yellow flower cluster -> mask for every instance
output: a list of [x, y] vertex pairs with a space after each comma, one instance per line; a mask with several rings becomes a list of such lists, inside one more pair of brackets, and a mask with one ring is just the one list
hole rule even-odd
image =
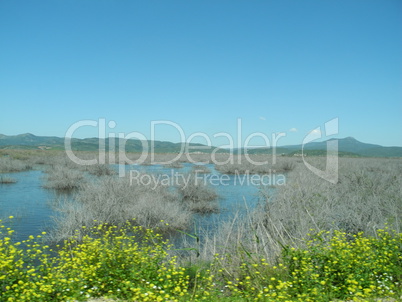
[[183, 267], [177, 266], [177, 259], [169, 256], [168, 252], [171, 247], [160, 235], [151, 230], [128, 224], [121, 226], [100, 225], [94, 228], [84, 237], [75, 236], [52, 249], [42, 241], [41, 235], [19, 242], [13, 242], [12, 237], [13, 231], [1, 225], [0, 219], [0, 301], [86, 301], [91, 298], [106, 297], [129, 301], [315, 301], [349, 300], [370, 301], [380, 297], [399, 298], [401, 294], [402, 264], [402, 234], [387, 230], [377, 230], [377, 237], [366, 237], [362, 234], [353, 235], [340, 232], [321, 232], [311, 237], [305, 249], [284, 248], [282, 257], [278, 260], [276, 265], [269, 264], [266, 260], [248, 252], [243, 252], [243, 264], [230, 263], [231, 255], [215, 255], [215, 260], [203, 269], [196, 265]]
[[265, 259], [258, 259], [256, 255], [245, 252], [243, 257], [244, 261], [237, 270], [226, 270], [223, 266], [229, 267], [231, 255], [217, 256], [215, 265], [223, 283], [223, 293], [235, 300], [246, 301], [322, 301], [345, 300], [372, 301], [379, 297], [400, 298], [402, 293], [402, 234], [386, 229], [377, 231], [377, 237], [366, 237], [361, 233], [352, 235], [337, 231], [333, 233], [327, 232], [321, 232], [311, 237], [305, 249], [297, 249], [285, 247], [277, 265], [269, 265]]
[[338, 231], [331, 234], [327, 232], [321, 232], [311, 238], [306, 250], [292, 250], [285, 251], [284, 261], [288, 266], [293, 278], [293, 288], [308, 294], [316, 299], [324, 297], [332, 299], [341, 299], [357, 297], [365, 298], [386, 296], [390, 297], [395, 296], [400, 289], [399, 280], [402, 270], [402, 234], [385, 230], [378, 230], [377, 237], [366, 237], [361, 233], [353, 235]]
[[9, 237], [2, 237], [0, 241], [0, 287], [2, 291], [0, 295], [0, 301], [84, 301], [92, 297], [107, 296], [122, 299], [130, 299], [136, 301], [176, 301], [187, 293], [189, 280], [183, 269], [176, 265], [176, 259], [168, 256], [167, 251], [170, 246], [151, 230], [127, 224], [123, 227], [101, 225], [93, 229], [90, 234], [82, 238], [72, 238], [53, 250], [43, 244], [35, 242], [38, 238], [31, 238], [21, 243], [12, 243]]

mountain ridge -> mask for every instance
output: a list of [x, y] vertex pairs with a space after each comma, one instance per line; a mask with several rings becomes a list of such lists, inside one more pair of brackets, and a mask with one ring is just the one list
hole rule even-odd
[[[382, 146], [377, 144], [365, 143], [359, 141], [351, 136], [343, 138], [333, 138], [319, 142], [311, 142], [304, 145], [289, 145], [276, 147], [275, 153], [285, 155], [297, 155], [303, 153], [309, 155], [326, 155], [327, 143], [336, 140], [338, 141], [338, 150], [340, 155], [347, 156], [386, 157], [402, 157], [402, 147], [394, 146]], [[53, 136], [37, 136], [31, 133], [24, 133], [18, 135], [8, 136], [0, 133], [0, 149], [49, 149], [64, 150], [64, 142], [65, 138]], [[172, 153], [179, 152], [184, 148], [190, 148], [191, 152], [197, 152], [210, 153], [214, 150], [218, 149], [218, 152], [229, 152], [229, 150], [215, 147], [209, 147], [205, 145], [197, 143], [175, 143], [167, 141], [153, 141], [147, 140], [148, 148], [153, 144], [155, 153]], [[99, 139], [95, 137], [82, 139], [74, 138], [71, 141], [72, 149], [79, 151], [95, 151], [99, 149]], [[126, 152], [142, 152], [145, 141], [141, 141], [136, 139], [125, 140]], [[235, 153], [264, 154], [272, 154], [273, 148], [261, 148], [245, 149], [243, 148], [234, 150]], [[123, 143], [120, 138], [115, 138], [114, 144], [116, 147]], [[106, 150], [109, 148], [109, 139], [104, 139]]]

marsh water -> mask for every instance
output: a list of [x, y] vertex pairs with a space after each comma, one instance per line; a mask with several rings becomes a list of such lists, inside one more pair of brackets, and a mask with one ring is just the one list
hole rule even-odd
[[[56, 191], [43, 188], [45, 172], [38, 170], [24, 171], [26, 172], [2, 174], [2, 176], [6, 176], [14, 178], [18, 182], [11, 184], [0, 184], [0, 217], [5, 225], [15, 230], [13, 240], [18, 241], [24, 240], [30, 235], [37, 235], [44, 231], [49, 231], [53, 226], [53, 221], [52, 217], [58, 214], [55, 210], [54, 203], [60, 196]], [[215, 232], [221, 223], [230, 219], [235, 215], [245, 213], [254, 209], [261, 199], [261, 187], [255, 182], [251, 181], [247, 176], [235, 175], [223, 175], [215, 170], [213, 165], [205, 165], [210, 172], [199, 176], [201, 181], [205, 181], [215, 189], [218, 195], [219, 213], [215, 213], [202, 215], [198, 214], [194, 214], [194, 220], [190, 232], [196, 229], [203, 229], [204, 231]], [[182, 168], [167, 168], [160, 165], [138, 166], [125, 166], [126, 171], [135, 170], [152, 174], [164, 176], [186, 173], [192, 169], [193, 164], [184, 164]], [[268, 194], [273, 194], [273, 188], [268, 188]], [[14, 218], [10, 220], [8, 216], [13, 216]], [[72, 194], [69, 198], [73, 198]]]
[[[52, 221], [51, 217], [55, 212], [52, 203], [57, 197], [57, 192], [43, 188], [43, 178], [45, 173], [39, 170], [33, 170], [24, 172], [3, 174], [2, 176], [11, 177], [18, 182], [11, 184], [0, 184], [0, 218], [7, 227], [11, 227], [15, 231], [13, 239], [17, 241], [24, 240], [30, 235], [37, 235], [47, 230], [52, 227]], [[8, 216], [13, 216], [14, 218], [10, 220]]]

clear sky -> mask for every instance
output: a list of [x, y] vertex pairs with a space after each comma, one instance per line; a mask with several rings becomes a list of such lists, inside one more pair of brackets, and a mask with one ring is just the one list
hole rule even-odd
[[[339, 118], [339, 132], [335, 137], [352, 136], [361, 141], [389, 146], [402, 146], [402, 0], [336, 0], [252, 1], [226, 0], [180, 1], [170, 0], [150, 1], [60, 0], [22, 1], [0, 0], [0, 134], [14, 135], [28, 132], [43, 136], [64, 136], [69, 127], [79, 121], [104, 119], [116, 122], [116, 127], [107, 131], [127, 134], [136, 130], [150, 139], [151, 121], [169, 120], [181, 127], [187, 140], [193, 133], [204, 132], [217, 146], [229, 141], [212, 138], [213, 134], [227, 132], [242, 143], [249, 134], [261, 132], [270, 137], [272, 133], [285, 132], [280, 144], [299, 144], [310, 131], [334, 118]], [[155, 140], [181, 141], [177, 128], [161, 123], [155, 129]], [[97, 127], [84, 126], [78, 129], [73, 136], [82, 138], [97, 136]], [[242, 122], [242, 140], [237, 137], [237, 125], [239, 117]]]

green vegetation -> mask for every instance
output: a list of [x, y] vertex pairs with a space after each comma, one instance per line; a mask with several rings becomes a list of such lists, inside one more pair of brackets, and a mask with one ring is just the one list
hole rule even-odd
[[35, 238], [31, 236], [27, 241], [13, 243], [10, 238], [13, 232], [8, 228], [0, 241], [0, 301], [62, 301], [75, 300], [84, 301], [91, 297], [107, 295], [119, 298], [142, 299], [147, 297], [147, 301], [161, 301], [171, 297], [185, 295], [188, 287], [188, 281], [183, 268], [176, 267], [174, 258], [169, 258], [167, 252], [169, 246], [162, 240], [161, 236], [148, 229], [127, 225], [121, 228], [99, 225], [91, 230], [90, 235], [82, 237], [79, 242], [74, 236], [54, 251], [40, 241], [41, 237]]
[[183, 266], [178, 264], [177, 259], [168, 254], [173, 247], [154, 231], [127, 223], [121, 226], [99, 225], [94, 227], [83, 237], [73, 236], [53, 250], [41, 240], [41, 235], [22, 242], [12, 242], [13, 229], [1, 227], [0, 252], [0, 300], [5, 301], [86, 301], [90, 298], [104, 297], [126, 301], [311, 301], [331, 301], [340, 300], [370, 301], [380, 297], [399, 298], [402, 293], [402, 234], [386, 229], [377, 231], [375, 236], [366, 236], [362, 233], [352, 235], [342, 232], [321, 232], [310, 236], [304, 249], [285, 247], [274, 263], [244, 249], [236, 251], [243, 261], [239, 264], [231, 261], [233, 254], [216, 254], [210, 263]]
[[[64, 138], [58, 137], [37, 136], [29, 133], [12, 136], [0, 135], [0, 149], [12, 149], [35, 150], [65, 150]], [[217, 148], [215, 147], [206, 147], [205, 145], [192, 143], [189, 144], [175, 143], [164, 141], [153, 141], [154, 151], [158, 153], [178, 153], [183, 149], [188, 147], [193, 152], [201, 152], [210, 153]], [[125, 152], [143, 152], [143, 141], [136, 139], [122, 140], [119, 138], [105, 139], [105, 147], [107, 151], [111, 143], [118, 148], [119, 146], [124, 147]], [[79, 139], [73, 138], [71, 141], [72, 150], [77, 151], [99, 151], [99, 138], [91, 138]], [[151, 141], [146, 141], [149, 149], [151, 145]], [[224, 152], [219, 150], [216, 152]]]
[[[196, 153], [200, 152], [210, 154], [211, 152], [226, 153], [229, 151], [215, 147], [210, 147], [200, 144], [189, 144], [175, 143], [163, 141], [147, 141], [148, 146], [148, 150], [143, 150], [143, 142], [135, 139], [130, 139], [125, 141], [115, 138], [112, 144], [117, 148], [124, 145], [125, 152], [137, 152], [150, 151], [151, 144], [153, 144], [155, 153], [169, 153], [176, 154], [184, 149], [189, 148], [189, 152]], [[29, 133], [13, 136], [0, 135], [0, 149], [8, 150], [11, 149], [19, 149], [27, 151], [40, 149], [48, 151], [64, 150], [64, 138], [58, 137], [54, 137], [36, 136]], [[338, 139], [339, 152], [340, 156], [349, 156], [354, 157], [358, 156], [379, 157], [402, 157], [402, 147], [386, 147], [373, 144], [363, 143], [351, 137], [347, 137], [342, 139]], [[77, 151], [90, 151], [95, 152], [99, 150], [99, 140], [96, 138], [88, 138], [84, 139], [71, 139], [72, 150]], [[310, 156], [318, 156], [325, 155], [327, 146], [327, 141], [322, 142], [315, 142], [309, 143], [304, 146], [304, 153]], [[276, 154], [282, 154], [287, 155], [300, 154], [302, 149], [302, 145], [293, 145], [289, 146], [275, 147]], [[274, 149], [270, 148], [255, 148], [253, 149], [237, 149], [233, 152], [243, 154], [245, 152], [252, 154], [272, 154]], [[108, 138], [105, 142], [105, 147], [108, 151], [111, 143]]]

